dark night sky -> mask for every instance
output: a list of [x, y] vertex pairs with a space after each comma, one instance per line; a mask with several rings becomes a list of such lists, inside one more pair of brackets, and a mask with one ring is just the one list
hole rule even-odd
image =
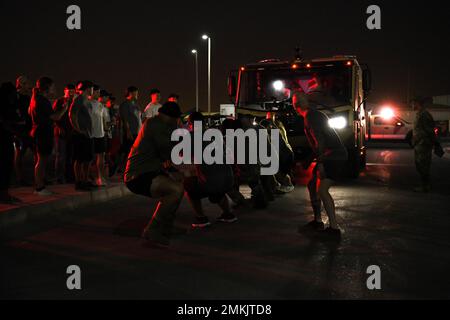
[[[228, 102], [226, 94], [226, 79], [228, 71], [243, 64], [266, 58], [293, 58], [295, 45], [301, 44], [306, 57], [332, 56], [338, 54], [353, 54], [358, 56], [360, 61], [369, 64], [374, 74], [374, 89], [372, 100], [405, 100], [408, 64], [411, 68], [414, 93], [422, 95], [450, 94], [450, 24], [444, 1], [423, 1], [413, 4], [409, 1], [370, 2], [366, 1], [236, 1], [136, 1], [0, 1], [1, 58], [0, 81], [11, 81], [19, 74], [27, 74], [33, 80], [42, 75], [54, 77], [60, 91], [65, 83], [83, 79], [91, 79], [121, 98], [125, 88], [132, 84], [141, 88], [142, 105], [148, 102], [148, 89], [159, 87], [165, 96], [172, 92], [181, 93], [184, 110], [195, 105], [194, 60], [189, 50], [196, 48], [200, 51], [201, 75], [201, 105], [206, 107], [206, 43], [199, 38], [206, 31], [213, 39], [213, 106]], [[382, 7], [382, 31], [369, 31], [366, 27], [366, 7], [375, 3]], [[66, 7], [75, 3], [82, 8], [82, 31], [68, 31], [66, 27]]]

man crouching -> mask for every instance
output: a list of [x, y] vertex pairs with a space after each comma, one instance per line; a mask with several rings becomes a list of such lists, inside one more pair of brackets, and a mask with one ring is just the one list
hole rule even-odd
[[175, 170], [170, 160], [172, 148], [171, 136], [173, 131], [177, 128], [177, 124], [181, 114], [180, 108], [175, 102], [167, 102], [159, 111], [159, 115], [146, 121], [141, 130], [131, 150], [127, 163], [124, 178], [126, 184], [130, 191], [136, 194], [152, 198], [158, 199], [159, 202], [154, 212], [151, 220], [144, 230], [142, 237], [152, 244], [159, 246], [168, 246], [170, 243], [170, 237], [173, 228], [176, 212], [183, 198], [184, 192], [183, 184], [174, 177]]

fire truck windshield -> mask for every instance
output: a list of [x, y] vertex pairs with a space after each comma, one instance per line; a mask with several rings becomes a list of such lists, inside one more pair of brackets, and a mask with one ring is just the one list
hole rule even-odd
[[245, 71], [242, 75], [239, 102], [239, 107], [253, 108], [260, 109], [266, 103], [277, 101], [284, 101], [290, 99], [294, 90], [298, 90], [307, 94], [311, 103], [319, 106], [331, 108], [350, 104], [352, 91], [352, 69], [345, 66], [332, 66], [307, 69], [273, 69], [251, 70]]

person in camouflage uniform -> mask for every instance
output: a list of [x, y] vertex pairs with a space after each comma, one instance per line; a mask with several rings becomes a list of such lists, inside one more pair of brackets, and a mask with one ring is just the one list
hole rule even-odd
[[430, 175], [433, 149], [436, 142], [436, 136], [434, 131], [435, 123], [431, 114], [427, 111], [426, 106], [429, 102], [425, 99], [416, 98], [413, 102], [413, 107], [415, 111], [417, 111], [416, 117], [414, 122], [413, 137], [413, 143], [415, 154], [415, 160], [416, 168], [421, 178], [422, 185], [413, 190], [417, 192], [429, 192], [431, 189], [431, 179]]

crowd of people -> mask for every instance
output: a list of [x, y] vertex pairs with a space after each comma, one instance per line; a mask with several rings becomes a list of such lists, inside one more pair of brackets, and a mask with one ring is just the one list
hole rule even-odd
[[[125, 101], [119, 105], [112, 94], [90, 81], [80, 81], [74, 84], [67, 84], [64, 88], [64, 95], [56, 100], [55, 83], [50, 77], [43, 77], [37, 80], [35, 87], [26, 76], [19, 76], [15, 83], [3, 83], [0, 90], [1, 95], [0, 132], [1, 139], [0, 194], [0, 203], [15, 203], [21, 201], [10, 195], [9, 190], [13, 172], [17, 186], [34, 186], [34, 193], [39, 196], [50, 196], [53, 192], [47, 187], [50, 183], [63, 184], [69, 183], [74, 184], [76, 190], [84, 192], [107, 186], [110, 179], [117, 173], [123, 173], [128, 154], [145, 120], [155, 116], [160, 106], [161, 95], [158, 89], [151, 90], [151, 101], [143, 113], [138, 103], [139, 89], [132, 86], [126, 90]], [[34, 181], [27, 180], [25, 162], [27, 153], [33, 155], [34, 163]], [[169, 101], [177, 101], [179, 95], [173, 94], [169, 96]], [[48, 166], [54, 167], [54, 176], [47, 173]]]
[[[234, 203], [235, 208], [252, 206], [256, 209], [265, 209], [275, 199], [275, 195], [293, 192], [292, 171], [294, 164], [294, 154], [282, 122], [272, 113], [267, 113], [267, 118], [257, 125], [251, 117], [228, 118], [216, 125], [221, 129], [225, 141], [227, 129], [279, 130], [281, 136], [277, 152], [279, 159], [279, 172], [274, 176], [261, 175], [261, 164], [220, 164], [196, 164], [188, 166], [176, 166], [172, 161], [172, 152], [174, 145], [171, 134], [178, 128], [183, 127], [193, 135], [196, 127], [193, 123], [199, 122], [204, 130], [211, 127], [211, 123], [199, 112], [192, 112], [184, 124], [181, 120], [182, 114], [176, 94], [170, 95], [166, 103], [161, 104], [161, 92], [154, 88], [150, 93], [151, 101], [145, 109], [138, 104], [139, 89], [132, 86], [127, 88], [124, 102], [119, 105], [111, 94], [90, 81], [80, 81], [75, 84], [66, 84], [63, 97], [55, 100], [55, 82], [47, 77], [39, 78], [32, 90], [27, 76], [17, 78], [16, 86], [8, 82], [1, 86], [0, 143], [1, 155], [0, 176], [0, 202], [9, 203], [20, 201], [9, 194], [9, 182], [15, 166], [17, 184], [28, 185], [23, 172], [23, 161], [27, 151], [32, 149], [34, 156], [34, 194], [44, 197], [53, 194], [48, 187], [48, 176], [46, 172], [50, 159], [54, 159], [54, 170], [58, 184], [73, 183], [77, 191], [86, 192], [107, 186], [109, 178], [117, 173], [123, 176], [124, 184], [135, 194], [156, 199], [158, 203], [142, 237], [153, 244], [167, 246], [173, 234], [178, 232], [174, 227], [175, 214], [185, 194], [188, 198], [195, 214], [192, 228], [206, 228], [212, 223], [203, 210], [202, 199], [208, 199], [220, 208], [221, 213], [217, 220], [224, 223], [235, 223], [238, 219], [230, 205]], [[305, 227], [320, 232], [340, 239], [340, 230], [336, 220], [334, 201], [329, 192], [334, 181], [339, 180], [347, 157], [347, 152], [336, 132], [327, 125], [328, 119], [326, 115], [309, 106], [307, 97], [300, 92], [293, 95], [293, 106], [305, 120], [305, 133], [313, 150], [310, 165], [315, 159], [312, 179], [308, 186], [315, 219]], [[239, 192], [243, 183], [251, 187], [251, 199], [247, 199]], [[321, 216], [323, 204], [331, 226], [326, 229]], [[268, 138], [263, 141], [258, 139], [258, 147], [265, 143], [269, 150], [272, 141]]]

